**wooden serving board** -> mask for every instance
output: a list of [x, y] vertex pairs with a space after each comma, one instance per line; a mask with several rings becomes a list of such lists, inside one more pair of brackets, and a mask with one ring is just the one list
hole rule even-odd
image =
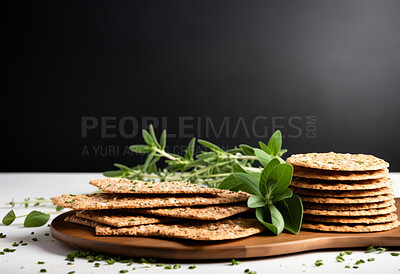
[[[67, 216], [73, 214], [73, 210], [57, 216], [51, 223], [51, 233], [58, 240], [68, 245], [81, 250], [88, 250], [100, 253], [123, 256], [159, 258], [181, 260], [207, 260], [241, 258], [253, 258], [287, 254], [322, 249], [367, 247], [372, 245], [377, 246], [400, 246], [400, 227], [389, 231], [372, 233], [337, 233], [302, 231], [297, 235], [282, 233], [278, 236], [258, 235], [238, 240], [208, 242], [189, 240], [119, 236], [95, 236], [93, 228], [63, 221]], [[399, 216], [400, 199], [396, 199], [397, 212]]]

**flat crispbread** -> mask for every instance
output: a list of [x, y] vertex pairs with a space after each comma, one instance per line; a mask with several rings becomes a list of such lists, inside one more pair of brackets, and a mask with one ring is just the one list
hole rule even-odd
[[96, 225], [96, 235], [144, 236], [163, 237], [187, 239], [207, 241], [226, 240], [244, 238], [261, 232], [266, 229], [257, 219], [247, 219], [239, 218], [229, 219], [231, 218], [222, 220], [209, 222], [189, 221], [177, 224], [155, 224], [132, 227], [121, 228], [117, 228], [101, 225]]
[[306, 179], [298, 177], [294, 177], [291, 183], [291, 185], [299, 188], [321, 190], [365, 190], [376, 189], [384, 187], [388, 187], [392, 186], [393, 182], [390, 178], [386, 177], [386, 178], [358, 181], [326, 181], [311, 179]]
[[309, 168], [327, 170], [350, 171], [371, 171], [389, 168], [389, 164], [383, 160], [371, 155], [359, 154], [348, 154], [330, 152], [328, 153], [318, 153], [296, 154], [291, 156], [287, 158], [286, 162], [293, 165]]
[[382, 169], [374, 171], [335, 171], [314, 169], [297, 166], [293, 166], [294, 170], [293, 176], [304, 178], [325, 180], [348, 181], [357, 181], [374, 179], [378, 179], [388, 177], [388, 169]]
[[302, 227], [302, 228], [306, 229], [323, 231], [330, 232], [375, 232], [384, 231], [396, 228], [400, 225], [400, 222], [397, 220], [394, 221], [382, 224], [360, 225], [362, 224], [352, 225], [344, 225], [326, 224], [306, 222], [303, 222]]
[[338, 204], [352, 204], [369, 203], [373, 203], [391, 200], [394, 196], [391, 194], [383, 194], [385, 195], [380, 195], [371, 197], [353, 198], [339, 198], [319, 197], [315, 197], [303, 195], [299, 195], [302, 200], [303, 201], [317, 203], [331, 204], [329, 203]]
[[342, 190], [337, 191], [325, 190], [316, 190], [299, 188], [292, 186], [289, 188], [295, 193], [299, 195], [304, 195], [316, 197], [332, 197], [336, 198], [349, 197], [349, 198], [356, 197], [368, 197], [375, 196], [392, 193], [393, 189], [388, 187], [378, 188], [380, 189], [366, 190], [351, 190], [347, 191], [347, 190], [342, 191]]
[[316, 222], [329, 223], [336, 223], [359, 224], [371, 224], [384, 223], [391, 222], [397, 220], [397, 215], [394, 213], [389, 213], [389, 214], [374, 216], [362, 217], [356, 216], [358, 217], [351, 217], [345, 216], [347, 217], [339, 216], [319, 216], [304, 214], [303, 219], [303, 220]]
[[223, 192], [222, 190], [214, 188], [210, 188], [204, 187], [188, 182], [181, 181], [169, 182], [151, 182], [135, 180], [130, 180], [122, 178], [109, 178], [105, 179], [91, 180], [90, 184], [99, 188], [105, 193], [119, 193], [142, 194], [201, 194], [205, 193], [214, 194]]
[[176, 219], [145, 216], [139, 215], [134, 213], [130, 211], [102, 210], [91, 210], [87, 211], [85, 210], [76, 212], [76, 216], [82, 218], [104, 224], [116, 227], [121, 227], [132, 226], [157, 223], [176, 221]]
[[305, 208], [304, 210], [304, 214], [312, 215], [325, 216], [373, 216], [384, 215], [396, 212], [397, 208], [393, 205], [383, 208], [370, 209], [360, 210], [322, 210]]
[[303, 200], [303, 204], [304, 208], [309, 210], [313, 209], [317, 210], [338, 211], [352, 211], [370, 209], [375, 209], [388, 207], [394, 205], [395, 203], [394, 199], [391, 199], [387, 201], [373, 203], [355, 204], [321, 204], [309, 202], [304, 202]]
[[223, 192], [213, 195], [192, 195], [190, 196], [186, 195], [162, 196], [164, 195], [151, 196], [120, 194], [99, 193], [83, 195], [76, 195], [64, 194], [60, 196], [51, 198], [54, 205], [66, 208], [71, 208], [77, 210], [89, 210], [112, 209], [146, 208], [161, 207], [168, 207], [189, 206], [200, 205], [223, 204], [246, 201], [251, 195], [242, 191], [236, 192], [224, 190]]
[[212, 206], [198, 207], [189, 207], [167, 208], [162, 208], [140, 209], [134, 210], [139, 213], [153, 215], [170, 217], [203, 220], [218, 220], [232, 216], [249, 210], [245, 202], [240, 204], [216, 205]]
[[94, 221], [93, 221], [78, 217], [75, 215], [72, 215], [68, 216], [63, 220], [67, 222], [79, 224], [91, 227], [94, 227], [98, 224]]

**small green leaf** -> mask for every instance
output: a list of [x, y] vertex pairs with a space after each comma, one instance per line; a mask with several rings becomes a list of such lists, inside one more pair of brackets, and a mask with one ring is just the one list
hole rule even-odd
[[160, 138], [160, 145], [162, 150], [164, 150], [166, 146], [166, 130], [163, 130]]
[[256, 216], [259, 221], [271, 231], [276, 235], [278, 235], [283, 231], [284, 227], [284, 220], [281, 214], [277, 208], [274, 205], [270, 204], [268, 206], [262, 207], [256, 209]]
[[142, 131], [142, 135], [144, 140], [146, 143], [147, 144], [150, 146], [156, 145], [155, 144], [151, 136], [147, 131], [143, 129]]
[[185, 151], [185, 158], [187, 158], [189, 160], [193, 160], [195, 147], [196, 138], [192, 138], [188, 145], [187, 149]]
[[5, 216], [2, 220], [2, 223], [7, 226], [13, 223], [16, 218], [15, 212], [12, 210], [10, 210]]
[[275, 204], [280, 212], [281, 212], [284, 219], [285, 227], [285, 229], [295, 234], [296, 234], [300, 231], [303, 215], [303, 207], [302, 202], [299, 196], [293, 193], [292, 197], [286, 199], [278, 202], [276, 203]]
[[286, 189], [285, 191], [278, 195], [272, 196], [272, 202], [274, 203], [288, 198], [292, 197], [293, 193], [290, 189]]
[[258, 184], [257, 180], [252, 176], [246, 173], [237, 172], [239, 173], [234, 173], [229, 176], [222, 181], [219, 186], [220, 189], [241, 190], [248, 193], [255, 195], [260, 195]]
[[105, 171], [107, 172], [103, 172], [103, 175], [106, 177], [119, 177], [123, 174], [122, 173], [121, 171]]
[[64, 209], [63, 207], [57, 206], [56, 209], [56, 211], [60, 211]]
[[259, 145], [261, 149], [265, 152], [270, 155], [272, 154], [270, 149], [269, 149], [267, 145], [260, 141], [259, 140]]
[[144, 172], [146, 172], [150, 164], [153, 159], [153, 156], [154, 158], [156, 152], [154, 151], [153, 151], [149, 154], [148, 155], [144, 164], [143, 163], [143, 168], [142, 168]]
[[31, 211], [25, 219], [24, 223], [24, 227], [38, 227], [42, 226], [47, 223], [50, 217], [50, 215], [39, 211]]
[[272, 156], [267, 154], [267, 153], [260, 149], [254, 149], [254, 151], [255, 155], [261, 164], [265, 167], [274, 157]]
[[145, 145], [133, 145], [129, 147], [130, 150], [134, 152], [141, 153], [141, 154], [150, 153], [152, 150], [149, 146]]
[[274, 158], [266, 165], [261, 174], [260, 181], [260, 190], [261, 194], [265, 197], [270, 191], [267, 186], [267, 180], [270, 173], [276, 166], [280, 164], [279, 160], [275, 158]]
[[267, 204], [267, 200], [263, 197], [254, 195], [251, 195], [247, 202], [247, 206], [250, 208], [256, 208], [263, 207]]
[[209, 148], [212, 151], [217, 152], [224, 153], [224, 152], [221, 148], [216, 145], [204, 140], [200, 139], [197, 141], [204, 146]]
[[250, 146], [243, 144], [239, 145], [239, 146], [245, 155], [253, 156], [255, 155], [254, 152], [254, 148], [253, 148]]
[[131, 168], [130, 168], [126, 166], [121, 164], [115, 163], [114, 166], [121, 169], [122, 170], [127, 171], [131, 171]]
[[149, 131], [154, 144], [158, 147], [160, 148], [160, 144], [159, 144], [155, 135], [154, 129], [152, 124], [150, 124], [149, 127]]
[[282, 143], [282, 138], [281, 133], [278, 129], [271, 137], [268, 143], [268, 148], [270, 149], [271, 153], [273, 156], [277, 156], [279, 153], [281, 149]]
[[272, 194], [272, 195], [277, 196], [287, 189], [291, 182], [292, 177], [293, 173], [293, 167], [289, 164], [285, 163], [275, 166], [273, 169], [269, 174], [267, 181], [267, 187], [271, 188]]

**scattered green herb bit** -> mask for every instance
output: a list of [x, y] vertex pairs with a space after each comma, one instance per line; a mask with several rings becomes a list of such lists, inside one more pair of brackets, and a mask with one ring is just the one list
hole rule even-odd
[[357, 265], [365, 263], [365, 261], [361, 259], [359, 260], [355, 263]]
[[31, 235], [34, 235], [34, 232], [31, 232]]
[[165, 268], [163, 269], [172, 269], [172, 267], [168, 265], [163, 267]]
[[358, 269], [360, 267], [358, 266], [353, 266], [354, 269]]
[[236, 259], [232, 259], [231, 262], [232, 265], [239, 265], [242, 263], [239, 261], [234, 260]]
[[105, 187], [110, 187], [111, 185], [112, 184], [109, 184]]
[[75, 271], [71, 271], [69, 272], [67, 273], [69, 274], [75, 274]]
[[47, 272], [47, 270], [45, 269], [41, 269], [40, 272], [43, 273]]
[[350, 265], [346, 265], [345, 268], [351, 268], [351, 266]]
[[89, 259], [88, 262], [90, 263], [92, 263], [96, 260], [92, 259]]
[[12, 245], [13, 246], [19, 246], [19, 243], [14, 242]]
[[149, 257], [148, 262], [153, 263], [157, 262], [158, 261], [154, 258], [150, 258]]
[[386, 251], [390, 249], [387, 248], [379, 247], [376, 249], [378, 252], [378, 254], [384, 253]]
[[345, 251], [344, 252], [346, 255], [350, 255], [354, 252], [350, 251]]
[[46, 236], [50, 236], [50, 234], [48, 233], [43, 234]]
[[56, 211], [60, 211], [64, 209], [63, 207], [57, 206], [56, 209]]
[[193, 266], [189, 266], [188, 269], [196, 269], [196, 265], [191, 265]]
[[144, 267], [148, 268], [152, 267], [152, 264], [150, 263], [143, 263], [141, 264], [145, 266]]
[[173, 266], [173, 269], [180, 269], [181, 267], [181, 265], [177, 264]]
[[42, 261], [38, 261], [37, 264], [44, 264], [46, 263]]
[[38, 241], [38, 239], [36, 238], [32, 238], [32, 241]]
[[322, 260], [318, 260], [314, 263], [315, 265], [316, 266], [318, 267], [323, 265], [323, 261]]
[[0, 255], [5, 255], [5, 253], [4, 252], [0, 252]]
[[107, 264], [111, 265], [115, 263], [116, 261], [112, 258], [106, 260]]
[[74, 265], [74, 263], [70, 262], [68, 262], [67, 265]]
[[135, 219], [131, 219], [128, 221], [135, 221]]
[[375, 261], [375, 258], [369, 258], [366, 260], [370, 262]]
[[2, 233], [0, 233], [0, 238], [6, 238], [6, 235]]
[[133, 267], [132, 270], [136, 270], [136, 267]]
[[393, 255], [391, 256], [399, 256], [400, 254], [400, 253], [393, 252], [389, 254]]
[[100, 265], [100, 263], [95, 263], [94, 265], [95, 267], [99, 267]]
[[74, 199], [70, 201], [63, 201], [66, 203], [74, 203], [75, 201], [75, 199]]
[[245, 268], [244, 273], [249, 273], [251, 271], [248, 269], [246, 269]]
[[119, 273], [127, 273], [129, 271], [127, 270], [120, 270]]
[[175, 228], [174, 227], [174, 226], [170, 226], [169, 229]]
[[371, 253], [376, 251], [376, 248], [374, 246], [370, 246], [366, 249], [365, 253]]
[[340, 262], [344, 262], [346, 260], [340, 255], [339, 254], [336, 258], [336, 261]]
[[257, 272], [255, 271], [250, 271], [249, 274], [257, 274]]
[[157, 266], [155, 267], [161, 267], [165, 265], [161, 263], [159, 263], [155, 265]]
[[4, 247], [3, 252], [14, 252], [17, 250], [15, 249], [5, 248]]
[[16, 218], [15, 212], [12, 210], [10, 210], [5, 216], [2, 220], [2, 223], [7, 226], [13, 223]]

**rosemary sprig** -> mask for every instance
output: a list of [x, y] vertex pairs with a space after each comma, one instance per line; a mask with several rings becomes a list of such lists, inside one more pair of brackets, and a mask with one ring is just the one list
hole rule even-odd
[[[166, 130], [163, 130], [159, 140], [156, 137], [153, 126], [149, 125], [149, 131], [142, 130], [142, 134], [145, 144], [129, 146], [131, 151], [142, 154], [147, 154], [147, 158], [143, 164], [132, 167], [120, 164], [113, 165], [120, 169], [116, 171], [109, 171], [102, 173], [107, 177], [121, 177], [131, 179], [173, 181], [183, 180], [195, 183], [200, 183], [205, 184], [211, 187], [215, 187], [233, 172], [234, 165], [238, 165], [247, 171], [259, 173], [262, 171], [258, 162], [267, 161], [274, 157], [278, 157], [282, 163], [284, 161], [280, 158], [287, 150], [269, 151], [267, 146], [260, 142], [261, 148], [265, 147], [265, 150], [251, 147], [247, 145], [241, 145], [232, 149], [225, 150], [214, 144], [204, 140], [196, 140], [206, 150], [202, 150], [199, 154], [195, 155], [196, 138], [192, 138], [187, 147], [183, 156], [167, 152], [166, 149]], [[160, 163], [163, 166], [167, 165], [167, 168], [159, 168]]]

